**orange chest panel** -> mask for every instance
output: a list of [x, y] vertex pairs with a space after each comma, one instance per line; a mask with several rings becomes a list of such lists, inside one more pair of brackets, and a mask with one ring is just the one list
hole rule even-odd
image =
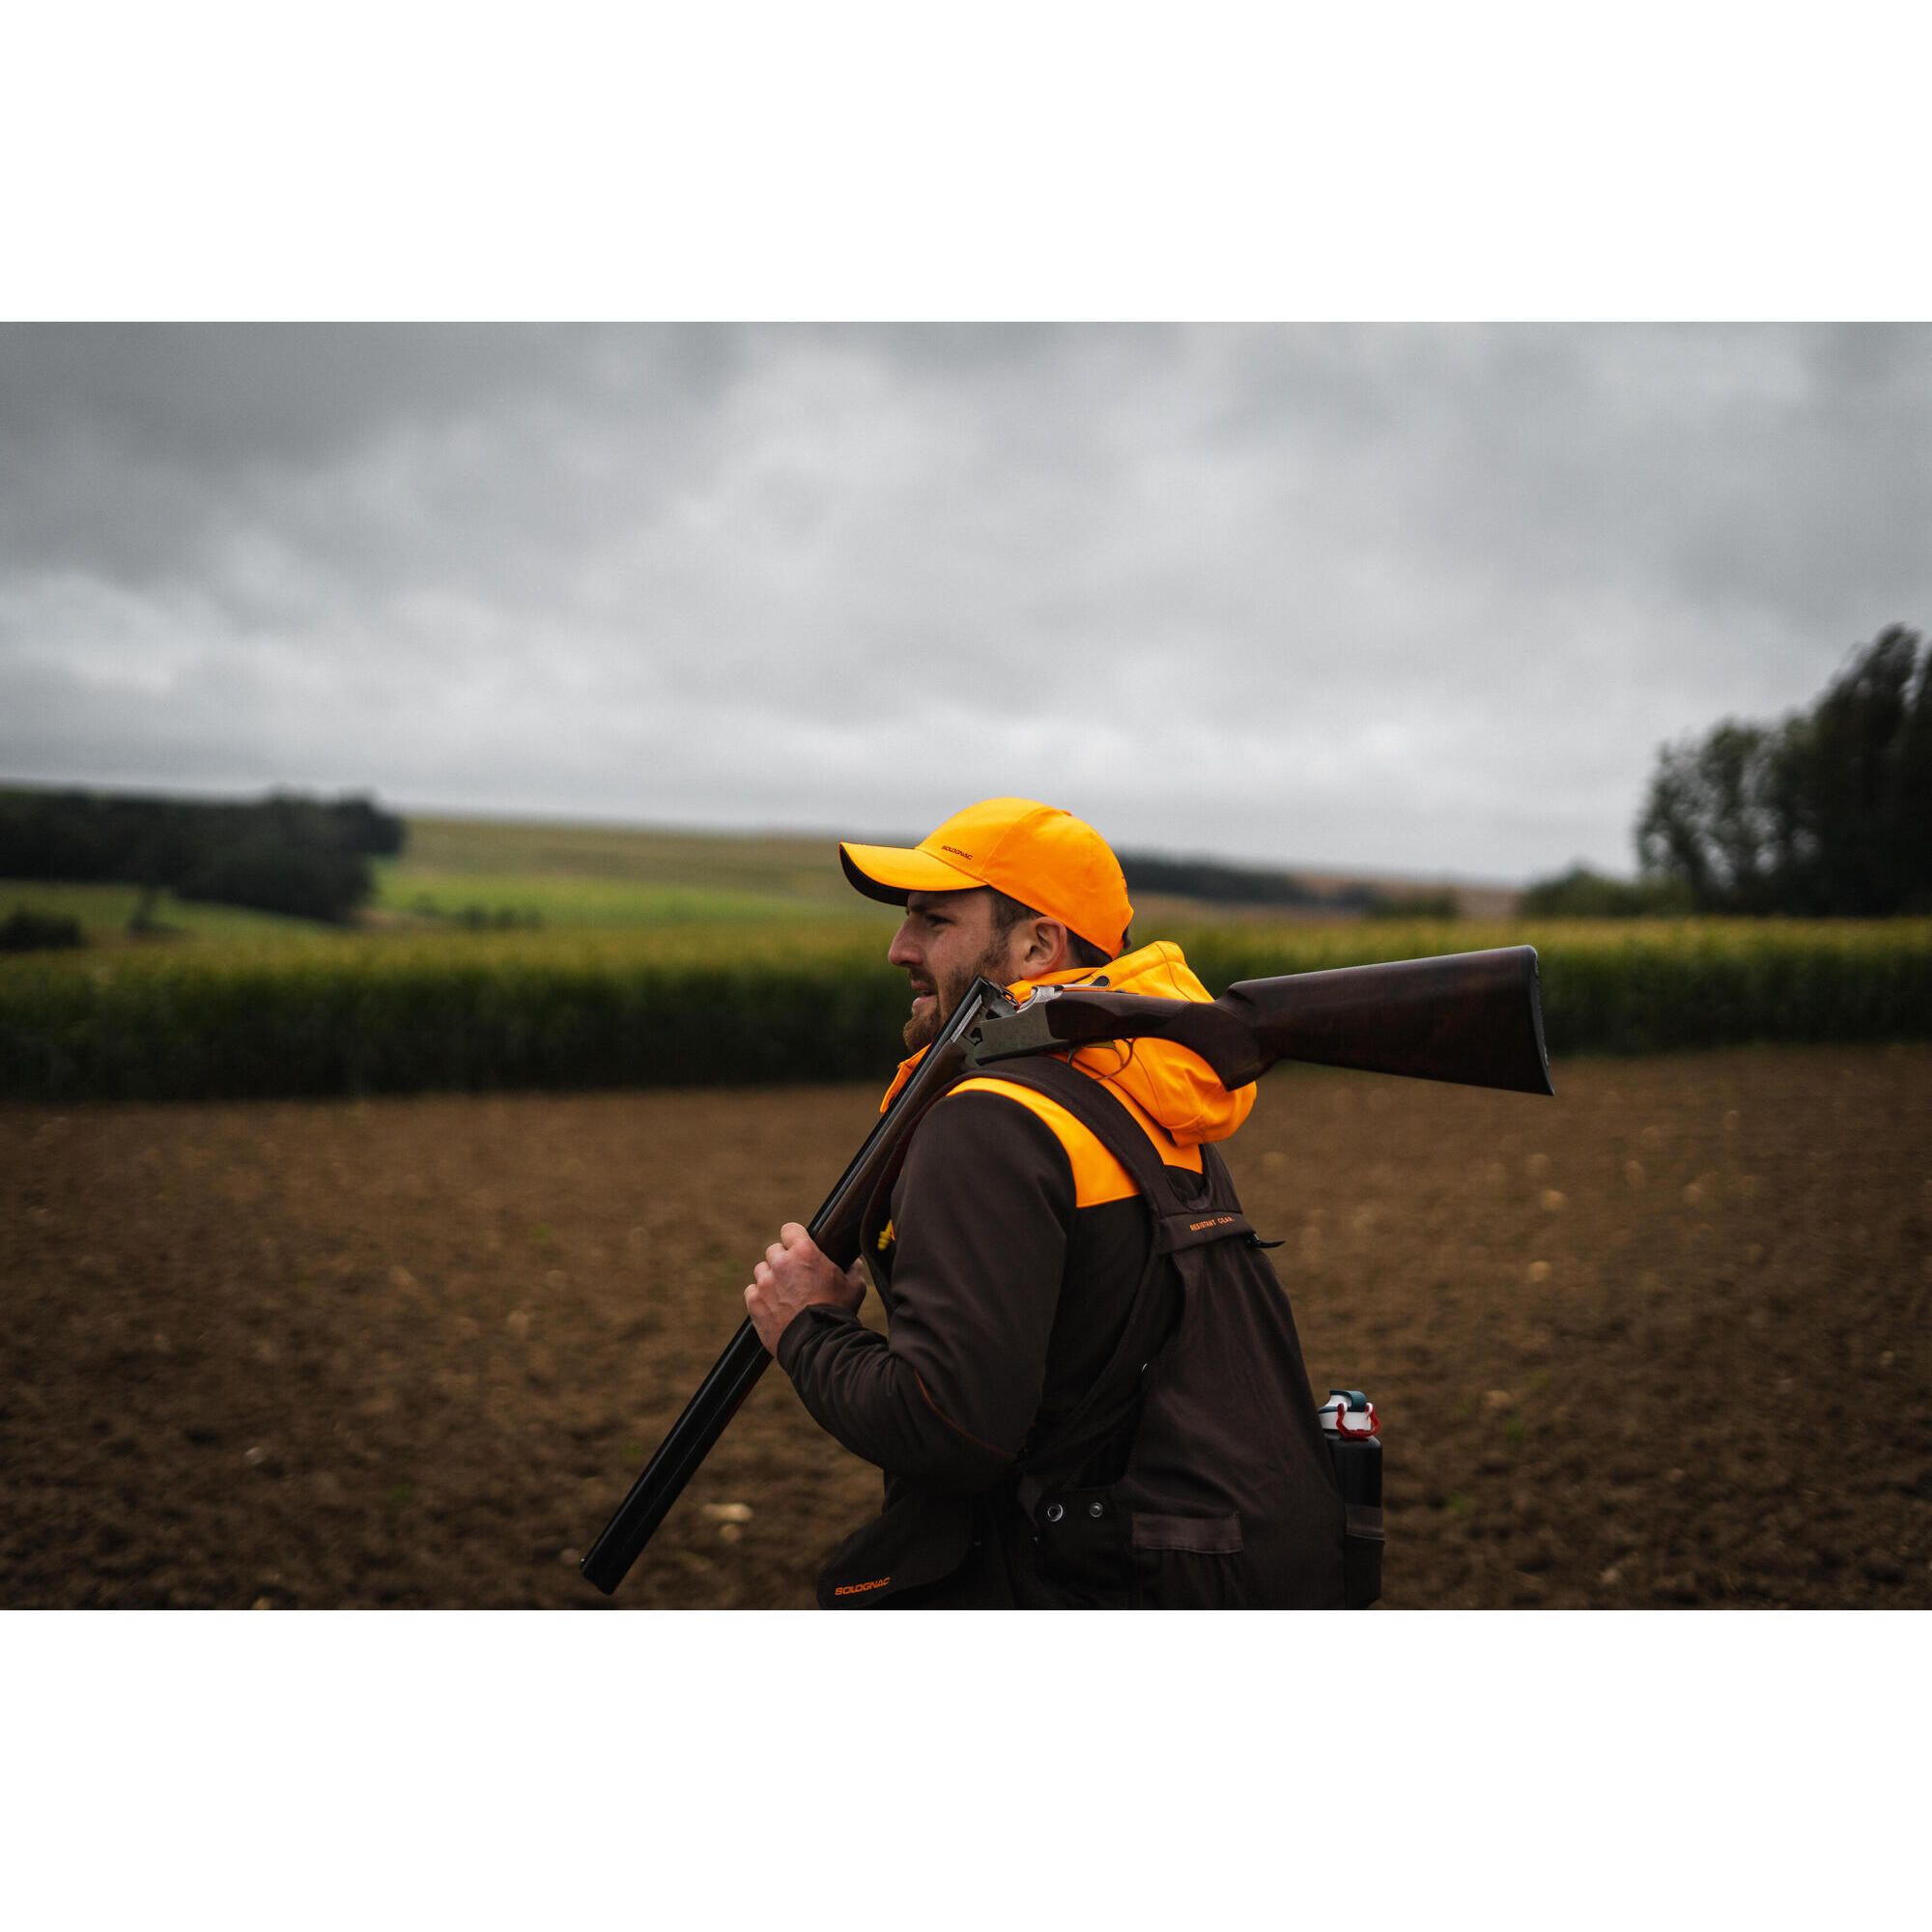
[[[1139, 1190], [1125, 1169], [1091, 1131], [1056, 1101], [1035, 1091], [1001, 1081], [996, 1074], [981, 1074], [960, 1082], [951, 1093], [990, 1092], [1025, 1107], [1048, 1125], [1068, 1155], [1076, 1191], [1076, 1208], [1088, 1208], [1136, 1196]], [[1181, 1146], [1171, 1138], [1146, 1111], [1117, 1088], [1108, 1090], [1122, 1101], [1155, 1147], [1164, 1164], [1201, 1173], [1203, 1160], [1198, 1146]]]

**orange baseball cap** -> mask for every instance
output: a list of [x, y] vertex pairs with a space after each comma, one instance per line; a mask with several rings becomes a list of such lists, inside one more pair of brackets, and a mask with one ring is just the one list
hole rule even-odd
[[848, 879], [859, 892], [883, 902], [903, 906], [912, 892], [944, 893], [989, 887], [1057, 921], [1112, 957], [1118, 955], [1133, 916], [1122, 868], [1110, 847], [1092, 827], [1064, 810], [1018, 798], [996, 798], [977, 804], [950, 818], [913, 849], [840, 843], [839, 854]]

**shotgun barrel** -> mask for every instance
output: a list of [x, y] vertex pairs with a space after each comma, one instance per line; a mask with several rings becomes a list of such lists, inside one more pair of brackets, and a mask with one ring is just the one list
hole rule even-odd
[[[606, 1595], [613, 1592], [772, 1360], [749, 1319], [743, 1321], [581, 1563], [582, 1576]], [[992, 1007], [1012, 1010], [1012, 1001], [983, 979], [975, 983], [809, 1223], [808, 1232], [819, 1249], [843, 1268], [858, 1256], [860, 1222], [875, 1186], [922, 1114], [954, 1083], [966, 1065], [965, 1037]]]

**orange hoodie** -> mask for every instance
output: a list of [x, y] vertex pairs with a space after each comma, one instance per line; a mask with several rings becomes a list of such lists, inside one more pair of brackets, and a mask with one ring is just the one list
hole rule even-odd
[[[1071, 1063], [1112, 1089], [1145, 1127], [1158, 1128], [1151, 1136], [1175, 1163], [1199, 1169], [1198, 1145], [1227, 1139], [1243, 1123], [1253, 1107], [1257, 1092], [1252, 1083], [1231, 1092], [1198, 1055], [1171, 1041], [1150, 1038], [1081, 1048]], [[1143, 995], [1206, 1002], [1211, 996], [1187, 965], [1179, 946], [1163, 940], [1139, 949], [1099, 969], [1075, 969], [1013, 983], [1008, 990], [1018, 1000], [1037, 986], [1091, 984], [1103, 974], [1109, 988]], [[1030, 1092], [1009, 1087], [1004, 1092], [1046, 1118], [1065, 1141], [1072, 1117]], [[881, 1102], [882, 1114], [923, 1056], [923, 1050], [903, 1062]], [[955, 1094], [999, 1081], [997, 1066], [959, 1084]]]

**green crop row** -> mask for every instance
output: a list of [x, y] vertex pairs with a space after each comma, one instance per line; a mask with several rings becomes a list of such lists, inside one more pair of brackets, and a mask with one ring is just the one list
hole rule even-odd
[[772, 1082], [843, 1078], [877, 1067], [906, 1007], [902, 980], [872, 966], [841, 972], [823, 963], [727, 965], [649, 963], [621, 968], [598, 959], [439, 958], [418, 952], [364, 961], [297, 957], [109, 973], [11, 972], [0, 983], [0, 1094], [45, 1100], [257, 1097], [444, 1091]]
[[[904, 977], [885, 965], [880, 936], [842, 923], [781, 932], [698, 927], [645, 934], [455, 934], [402, 938], [344, 936], [274, 952], [188, 946], [28, 956], [0, 962], [0, 1096], [24, 1100], [257, 1097], [549, 1087], [661, 1086], [883, 1078], [895, 1063], [907, 998]], [[1210, 991], [1243, 979], [1524, 942], [1539, 945], [1547, 1034], [1551, 1051], [1634, 1053], [1757, 1041], [1867, 1041], [1932, 1037], [1932, 921], [1883, 923], [1612, 923], [1537, 927], [1227, 926], [1178, 935]]]
[[1671, 921], [1552, 922], [1528, 928], [1450, 924], [1384, 931], [1342, 928], [1312, 936], [1225, 929], [1195, 935], [1188, 953], [1204, 980], [1216, 992], [1235, 980], [1353, 964], [1528, 943], [1536, 946], [1547, 1040], [1551, 1052], [1634, 1054], [1763, 1042], [1873, 1042], [1932, 1037], [1932, 922]]

